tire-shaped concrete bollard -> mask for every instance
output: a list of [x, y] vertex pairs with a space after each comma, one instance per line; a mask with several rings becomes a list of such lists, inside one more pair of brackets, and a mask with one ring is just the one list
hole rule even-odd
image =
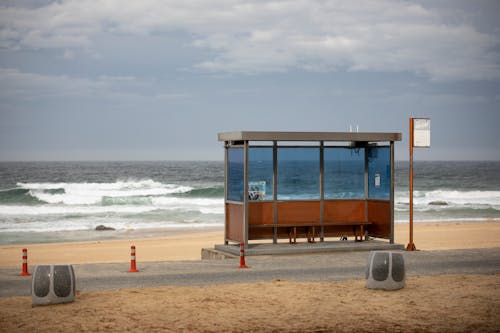
[[75, 292], [76, 284], [74, 271], [72, 265], [40, 265], [35, 266], [32, 278], [32, 286], [31, 290], [32, 298], [32, 306], [44, 305], [73, 302], [75, 297]]
[[397, 290], [405, 287], [405, 261], [402, 253], [386, 251], [370, 251], [366, 272], [366, 288], [371, 289]]

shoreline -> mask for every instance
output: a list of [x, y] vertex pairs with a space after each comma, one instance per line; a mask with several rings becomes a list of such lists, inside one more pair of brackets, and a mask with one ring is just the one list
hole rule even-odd
[[[181, 235], [185, 235], [224, 230], [224, 225], [218, 226], [197, 226], [185, 227], [163, 228], [148, 228], [117, 230], [80, 230], [74, 231], [38, 232], [28, 232], [35, 235], [34, 239], [44, 239], [40, 241], [30, 242], [18, 242], [2, 243], [2, 238], [7, 236], [0, 236], [0, 247], [7, 246], [18, 246], [38, 244], [55, 244], [78, 243], [89, 243], [101, 241], [113, 241], [137, 239], [145, 239], [162, 238]], [[51, 237], [49, 238], [45, 237], [48, 233]]]
[[[158, 232], [158, 237], [140, 237], [135, 233], [131, 234], [129, 238], [119, 239], [78, 242], [40, 243], [0, 245], [0, 267], [20, 267], [22, 248], [28, 248], [28, 261], [29, 265], [49, 263], [74, 264], [128, 262], [130, 258], [130, 245], [136, 245], [138, 262], [189, 260], [201, 260], [201, 248], [213, 248], [215, 244], [222, 244], [224, 240], [224, 228], [208, 230], [178, 230], [176, 234], [162, 235]], [[414, 242], [419, 250], [437, 250], [500, 247], [500, 222], [499, 221], [475, 222], [451, 221], [446, 223], [438, 222], [420, 222], [414, 225]], [[408, 241], [408, 223], [396, 223], [395, 228], [395, 243], [406, 245]], [[300, 238], [301, 242], [306, 240]]]
[[[186, 226], [177, 226], [158, 228], [146, 228], [107, 230], [98, 230], [94, 229], [82, 230], [33, 231], [18, 231], [14, 232], [6, 231], [0, 233], [0, 246], [10, 246], [35, 244], [67, 243], [105, 241], [131, 239], [140, 239], [166, 237], [178, 235], [220, 230], [224, 230], [224, 223], [207, 225], [201, 224], [189, 224]], [[500, 218], [464, 218], [456, 219], [446, 218], [444, 219], [420, 220], [414, 220], [414, 226], [438, 223], [443, 224], [468, 223], [500, 223]], [[402, 225], [408, 225], [409, 221], [405, 220], [395, 220], [395, 227]], [[31, 239], [34, 241], [26, 241], [26, 239]], [[101, 225], [107, 227], [105, 223]]]
[[[147, 228], [119, 230], [84, 230], [66, 231], [44, 232], [29, 232], [35, 234], [72, 234], [87, 233], [87, 237], [76, 237], [72, 240], [67, 235], [60, 238], [62, 240], [53, 240], [30, 242], [24, 242], [2, 243], [0, 237], [0, 248], [12, 246], [25, 246], [39, 244], [57, 244], [90, 243], [129, 240], [143, 240], [172, 237], [218, 231], [224, 232], [224, 224], [211, 226], [198, 226], [167, 228]], [[414, 220], [414, 229], [418, 229], [421, 226], [436, 225], [434, 226], [456, 224], [465, 225], [480, 225], [486, 223], [500, 223], [500, 218], [489, 218], [471, 219], [463, 218], [465, 219], [421, 220]], [[405, 221], [394, 221], [395, 231], [395, 237], [399, 229], [408, 229], [409, 222]], [[57, 236], [52, 237], [57, 239]]]

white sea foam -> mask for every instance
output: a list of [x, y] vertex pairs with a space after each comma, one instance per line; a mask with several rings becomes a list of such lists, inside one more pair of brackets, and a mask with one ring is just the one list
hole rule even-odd
[[209, 198], [188, 198], [166, 197], [156, 197], [152, 199], [153, 205], [160, 208], [164, 208], [186, 210], [196, 210], [202, 213], [207, 214], [224, 214], [224, 200], [221, 198], [217, 199]]
[[[112, 183], [18, 183], [17, 185], [21, 188], [30, 190], [31, 195], [41, 201], [51, 204], [80, 205], [91, 205], [100, 204], [105, 197], [113, 198], [114, 197], [123, 197], [156, 196], [183, 193], [193, 190], [188, 186], [183, 186], [171, 184], [164, 184], [150, 180], [128, 180], [126, 181], [119, 181]], [[53, 190], [61, 190], [56, 192]]]
[[77, 206], [52, 205], [32, 206], [23, 206], [19, 205], [13, 206], [8, 206], [2, 205], [0, 208], [0, 215], [20, 216], [18, 217], [27, 216], [60, 215], [88, 215], [108, 213], [134, 214], [138, 214], [156, 210], [157, 208], [153, 206]]
[[182, 225], [192, 223], [200, 225], [206, 222], [213, 223], [220, 223], [223, 219], [224, 209], [223, 198], [200, 198], [182, 194], [191, 191], [193, 187], [170, 184], [165, 184], [149, 180], [130, 180], [111, 183], [18, 183], [19, 188], [30, 190], [30, 194], [46, 204], [30, 205], [0, 205], [0, 217], [3, 221], [0, 227], [0, 231], [29, 230], [37, 231], [78, 230], [90, 230], [96, 223], [105, 224], [116, 229], [153, 228], [171, 227], [177, 224]]
[[[440, 210], [454, 208], [485, 209], [492, 208], [490, 209], [500, 210], [500, 191], [468, 191], [446, 190], [435, 190], [431, 191], [415, 191], [413, 200], [415, 208], [421, 210]], [[397, 191], [395, 201], [397, 210], [408, 210], [409, 196], [408, 192]], [[441, 203], [437, 205], [436, 203]]]
[[41, 223], [37, 221], [32, 221], [20, 223], [10, 222], [5, 222], [0, 225], [0, 233], [5, 232], [47, 232], [70, 231], [94, 231], [96, 226], [104, 224], [108, 227], [112, 227], [117, 231], [155, 229], [172, 229], [197, 228], [218, 227], [222, 226], [222, 221], [216, 220], [203, 222], [198, 220], [187, 221], [181, 222], [167, 221], [151, 223], [136, 221], [135, 222], [120, 220], [115, 220], [108, 218], [100, 220], [95, 218], [83, 221], [81, 220], [74, 221], [61, 219], [56, 222], [48, 223]]
[[[496, 221], [500, 221], [500, 218], [460, 218], [456, 217], [448, 218], [438, 218], [434, 217], [430, 218], [415, 218], [414, 216], [414, 222], [418, 223], [437, 222], [449, 222], [453, 223], [458, 222], [475, 222]], [[395, 219], [395, 223], [408, 223], [409, 221], [407, 218], [405, 219]]]
[[[138, 229], [160, 229], [213, 226], [222, 226], [224, 219], [224, 199], [213, 195], [213, 191], [175, 184], [166, 184], [151, 180], [131, 180], [108, 183], [17, 183], [18, 187], [29, 191], [30, 195], [38, 199], [40, 203], [21, 202], [14, 204], [0, 205], [0, 233], [9, 232], [43, 232], [93, 230], [97, 225], [102, 224], [119, 230]], [[489, 217], [496, 219], [500, 210], [500, 191], [463, 191], [443, 189], [429, 191], [414, 191], [414, 208], [417, 213], [414, 221], [459, 220], [483, 220]], [[397, 191], [395, 201], [396, 221], [407, 222], [404, 216], [408, 214], [408, 191]], [[479, 219], [476, 212], [484, 209]], [[431, 204], [437, 201], [444, 205]]]
[[65, 205], [61, 204], [45, 205], [0, 205], [0, 215], [6, 215], [25, 216], [36, 215], [40, 216], [45, 215], [74, 215], [78, 214], [85, 215], [101, 214], [105, 213], [128, 214], [138, 214], [157, 210], [170, 211], [197, 211], [204, 214], [224, 214], [223, 203], [223, 199], [184, 198], [166, 197], [156, 197], [151, 199], [151, 204], [147, 205]]

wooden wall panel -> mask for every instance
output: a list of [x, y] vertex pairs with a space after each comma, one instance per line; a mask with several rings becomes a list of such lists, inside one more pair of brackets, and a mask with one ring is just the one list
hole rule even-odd
[[249, 225], [274, 224], [274, 217], [273, 202], [249, 202]]
[[239, 242], [243, 242], [243, 227], [244, 223], [243, 219], [244, 215], [244, 205], [242, 204], [227, 203], [225, 208], [226, 212], [225, 216], [226, 220], [225, 222], [226, 234], [227, 240]]
[[374, 237], [385, 238], [389, 239], [391, 230], [391, 208], [390, 201], [378, 200], [368, 200], [368, 221], [372, 223], [372, 224], [368, 226], [369, 234]]
[[324, 202], [324, 219], [325, 223], [332, 222], [362, 222], [366, 221], [365, 210], [365, 200], [330, 200]]
[[287, 202], [278, 202], [277, 206], [278, 210], [278, 224], [298, 224], [309, 223], [307, 224], [315, 223], [320, 224], [320, 201], [289, 201]]

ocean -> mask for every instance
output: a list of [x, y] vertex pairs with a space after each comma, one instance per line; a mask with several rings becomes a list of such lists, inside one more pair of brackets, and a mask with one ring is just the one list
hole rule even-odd
[[[212, 228], [222, 229], [224, 222], [224, 167], [222, 162], [171, 162], [0, 162], [0, 244], [9, 244], [97, 240], [130, 237], [138, 234], [145, 237], [174, 233], [180, 230], [204, 230]], [[414, 162], [414, 222], [461, 220], [466, 221], [500, 220], [500, 162]], [[395, 169], [395, 222], [408, 222], [408, 162], [397, 162]], [[111, 231], [95, 231], [99, 224], [115, 229]]]

